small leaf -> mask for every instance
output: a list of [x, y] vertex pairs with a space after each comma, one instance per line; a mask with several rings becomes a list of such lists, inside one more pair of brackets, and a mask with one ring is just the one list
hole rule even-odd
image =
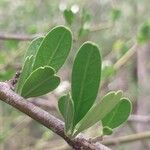
[[76, 56], [73, 67], [72, 76], [72, 86], [71, 84], [72, 91], [72, 97], [74, 104], [75, 111], [74, 116], [74, 126], [82, 119], [91, 107], [93, 104], [96, 98], [99, 87], [101, 72], [101, 57], [99, 52], [99, 48], [94, 44], [91, 42], [86, 42], [80, 47], [79, 51]]
[[20, 94], [23, 86], [26, 80], [30, 74], [32, 70], [33, 55], [31, 56], [27, 56], [25, 62], [20, 76], [18, 82], [16, 86], [16, 92]]
[[57, 72], [59, 69], [64, 63], [68, 55], [71, 48], [72, 40], [72, 35], [69, 29], [63, 26], [59, 26], [54, 28], [46, 35], [46, 36], [41, 44], [41, 45], [36, 56], [35, 62], [34, 63], [33, 70], [34, 70], [40, 67], [45, 66], [50, 66], [56, 70]]
[[63, 14], [66, 21], [70, 26], [73, 22], [74, 20], [74, 14], [71, 9], [65, 9]]
[[69, 94], [64, 96], [63, 96], [59, 99], [58, 104], [59, 110], [63, 117], [65, 121], [65, 129], [66, 133], [68, 133], [70, 129], [71, 131], [72, 129], [73, 115], [74, 111], [73, 102]]
[[60, 78], [53, 73], [55, 73], [54, 69], [48, 66], [44, 66], [46, 67], [41, 67], [32, 72], [28, 78], [27, 79], [24, 85], [23, 86], [21, 93], [21, 96], [25, 97], [23, 98], [35, 97], [43, 95], [53, 90], [58, 86], [60, 82]]
[[24, 59], [26, 59], [26, 57], [33, 55], [34, 59], [35, 57], [42, 42], [44, 38], [45, 37], [39, 37], [35, 39], [34, 39], [29, 46], [26, 52]]
[[125, 122], [128, 118], [131, 112], [131, 103], [128, 99], [124, 98], [122, 98], [120, 102], [114, 107], [116, 108], [112, 108], [114, 109], [106, 115], [102, 120], [102, 124], [103, 126], [107, 126], [113, 129], [114, 128], [118, 127], [120, 125]]
[[137, 36], [137, 41], [140, 43], [144, 43], [150, 40], [150, 21], [149, 20], [145, 22], [144, 22], [141, 27]]
[[121, 15], [121, 13], [122, 13], [120, 9], [115, 8], [113, 9], [112, 9], [111, 13], [111, 17], [112, 21], [115, 21], [119, 19]]
[[[77, 130], [75, 134], [77, 135], [79, 133], [88, 128], [92, 126], [106, 116], [119, 102], [122, 95], [122, 92], [120, 91], [116, 92], [117, 93], [113, 92], [110, 92], [103, 97], [102, 100], [94, 104], [93, 106], [88, 112], [82, 120], [77, 124], [76, 129]], [[94, 113], [94, 118], [93, 116]]]
[[103, 126], [103, 135], [110, 135], [114, 132], [113, 131], [110, 127], [105, 126], [104, 128]]
[[24, 59], [24, 64], [22, 69], [21, 74], [19, 78], [19, 80], [16, 86], [16, 92], [20, 94], [20, 93], [25, 82], [29, 75], [31, 74], [34, 60], [37, 52], [41, 43], [43, 39], [43, 37], [39, 37], [39, 38], [34, 39], [31, 43], [26, 52]]

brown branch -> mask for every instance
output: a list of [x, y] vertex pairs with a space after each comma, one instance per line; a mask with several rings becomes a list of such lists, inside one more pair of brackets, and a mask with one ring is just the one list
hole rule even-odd
[[130, 115], [129, 119], [127, 120], [130, 121], [137, 123], [137, 122], [140, 123], [150, 123], [150, 116], [140, 115]]
[[108, 146], [109, 145], [110, 146], [111, 145], [115, 145], [119, 144], [123, 143], [121, 144], [125, 143], [129, 143], [135, 141], [146, 139], [150, 139], [150, 131], [146, 131], [148, 132], [143, 132], [130, 135], [119, 137], [112, 138], [110, 139], [106, 139], [103, 141], [101, 143]]
[[109, 148], [108, 148], [103, 145], [99, 143], [90, 143], [90, 141], [88, 139], [81, 135], [73, 139], [68, 138], [65, 134], [64, 131], [64, 123], [50, 114], [49, 113], [28, 101], [24, 99], [13, 91], [11, 90], [10, 85], [4, 82], [0, 82], [0, 99], [4, 102], [12, 106], [25, 114], [29, 116], [38, 122], [51, 130], [55, 133], [60, 136], [71, 146], [75, 149], [78, 150], [109, 150]]
[[[39, 36], [43, 36], [45, 34], [41, 34], [29, 35], [24, 35], [12, 34], [4, 33], [0, 33], [0, 40], [11, 40], [26, 41], [30, 41]], [[92, 26], [89, 30], [91, 32], [96, 32], [102, 30], [109, 29], [114, 26], [113, 25], [113, 24], [108, 23], [104, 23], [96, 26]], [[75, 41], [77, 41], [77, 39], [72, 39]]]
[[36, 37], [40, 36], [38, 35], [24, 35], [10, 34], [4, 33], [3, 35], [1, 32], [0, 36], [0, 40], [14, 40], [25, 41], [29, 41], [35, 38]]
[[104, 23], [96, 26], [92, 26], [89, 30], [91, 31], [89, 32], [95, 32], [103, 30], [106, 30], [111, 28], [115, 25], [114, 24], [108, 23]]

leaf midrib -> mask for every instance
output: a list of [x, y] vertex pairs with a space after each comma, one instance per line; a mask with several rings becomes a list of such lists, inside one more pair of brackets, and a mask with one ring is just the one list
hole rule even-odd
[[[91, 56], [92, 52], [93, 51], [91, 51], [88, 57], [88, 60], [85, 67], [85, 71], [83, 77], [83, 79], [81, 85], [81, 89], [79, 95], [79, 99], [76, 109], [77, 107], [76, 112], [78, 112], [80, 102], [81, 102], [82, 95], [83, 93], [83, 89], [84, 81], [85, 81], [88, 68]], [[78, 116], [78, 115], [77, 114], [77, 116]]]
[[71, 115], [67, 113], [69, 113], [69, 100], [67, 96], [67, 108], [65, 109], [68, 109], [64, 112], [66, 112], [65, 117], [66, 115], [66, 123], [70, 122], [69, 121], [69, 117], [70, 119], [69, 115]]
[[[110, 120], [108, 122], [108, 126], [109, 126], [114, 117], [118, 111], [119, 107], [119, 102], [117, 108], [112, 115]], [[110, 110], [109, 114], [111, 112]], [[115, 107], [112, 109], [113, 110]]]
[[28, 92], [26, 93], [25, 97], [30, 93], [36, 89], [37, 87], [41, 85], [45, 82], [54, 77], [55, 77], [57, 76], [53, 76], [49, 77], [38, 84]]
[[59, 47], [63, 38], [64, 38], [66, 32], [64, 30], [64, 32], [59, 40], [59, 41], [56, 48], [55, 49], [53, 53], [50, 58], [49, 62], [48, 63], [49, 66], [51, 62]]

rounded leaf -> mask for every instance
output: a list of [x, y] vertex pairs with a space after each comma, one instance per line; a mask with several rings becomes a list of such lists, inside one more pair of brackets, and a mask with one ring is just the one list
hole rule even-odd
[[45, 36], [45, 37], [40, 47], [36, 56], [34, 64], [33, 69], [34, 70], [40, 67], [45, 66], [50, 66], [56, 70], [57, 72], [59, 69], [64, 63], [70, 51], [72, 42], [72, 35], [69, 29], [63, 26], [59, 26], [54, 28]]
[[103, 135], [110, 135], [114, 132], [113, 131], [110, 127], [105, 126], [107, 127], [103, 127]]
[[55, 71], [51, 67], [47, 66], [43, 67], [41, 67], [32, 72], [28, 78], [27, 79], [24, 85], [23, 86], [21, 93], [21, 96], [25, 97], [23, 98], [35, 97], [43, 95], [53, 90], [58, 86], [60, 82], [60, 78], [58, 76], [54, 75]]
[[107, 114], [102, 120], [102, 124], [103, 126], [107, 126], [113, 129], [114, 128], [118, 127], [119, 126], [127, 120], [131, 112], [132, 106], [130, 101], [126, 98], [122, 98], [121, 100], [112, 111]]
[[76, 56], [73, 67], [72, 74], [72, 82], [71, 86], [72, 92], [72, 97], [74, 104], [75, 111], [74, 116], [74, 125], [76, 125], [85, 115], [89, 110], [93, 104], [97, 96], [98, 91], [100, 82], [101, 72], [101, 58], [100, 54], [99, 49], [96, 45], [91, 42], [85, 42], [80, 48]]

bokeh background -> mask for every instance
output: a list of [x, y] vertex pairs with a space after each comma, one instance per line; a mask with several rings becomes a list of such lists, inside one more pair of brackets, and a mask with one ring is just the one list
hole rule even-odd
[[[57, 108], [57, 101], [60, 96], [70, 90], [70, 82], [71, 70], [75, 54], [82, 43], [88, 40], [90, 40], [96, 43], [100, 46], [103, 60], [101, 86], [97, 100], [100, 100], [103, 95], [109, 91], [114, 90], [123, 90], [125, 96], [129, 97], [131, 99], [133, 106], [132, 114], [128, 121], [119, 128], [115, 129], [114, 133], [110, 136], [105, 138], [113, 138], [132, 135], [131, 134], [141, 133], [147, 136], [147, 140], [145, 137], [135, 141], [122, 143], [117, 143], [110, 146], [113, 150], [128, 150], [132, 149], [143, 150], [150, 150], [150, 74], [150, 8], [150, 0], [64, 0], [0, 0], [0, 81], [3, 81], [11, 79], [17, 71], [21, 69], [23, 57], [32, 39], [40, 35], [44, 35], [53, 27], [57, 25], [66, 25], [72, 30], [74, 39], [73, 46], [68, 59], [65, 64], [59, 72], [62, 80], [61, 85], [53, 92], [44, 96], [33, 99], [30, 99], [32, 102], [58, 117], [62, 120]], [[0, 150], [69, 150], [70, 148], [62, 139], [49, 130], [28, 117], [0, 101]], [[91, 137], [99, 136], [100, 132], [100, 125], [98, 124], [84, 132], [85, 134]]]

